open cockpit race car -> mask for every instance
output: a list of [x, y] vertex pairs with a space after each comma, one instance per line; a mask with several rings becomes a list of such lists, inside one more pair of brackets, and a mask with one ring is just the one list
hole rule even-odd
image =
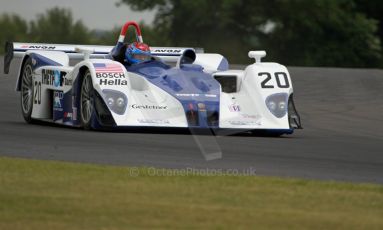
[[4, 72], [8, 74], [12, 59], [19, 58], [20, 64], [16, 75], [17, 79], [16, 88], [21, 94], [21, 112], [27, 123], [39, 120], [88, 129], [113, 129], [137, 127], [186, 128], [221, 130], [254, 131], [268, 131], [279, 134], [290, 134], [296, 129], [301, 128], [300, 118], [294, 106], [292, 82], [287, 68], [281, 64], [261, 62], [262, 58], [266, 55], [266, 51], [249, 51], [249, 57], [255, 59], [255, 63], [248, 66], [243, 70], [229, 70], [228, 60], [219, 54], [205, 53], [201, 49], [170, 47], [147, 47], [146, 53], [151, 56], [140, 63], [127, 63], [125, 52], [132, 47], [125, 44], [124, 40], [128, 27], [134, 26], [138, 45], [143, 43], [140, 28], [136, 22], [128, 22], [123, 26], [116, 46], [65, 45], [59, 44], [6, 43], [6, 55], [4, 59]]

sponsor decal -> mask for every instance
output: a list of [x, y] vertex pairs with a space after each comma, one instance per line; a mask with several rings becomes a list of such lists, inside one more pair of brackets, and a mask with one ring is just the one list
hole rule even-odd
[[257, 120], [261, 119], [261, 116], [259, 115], [243, 114], [240, 115], [245, 119], [253, 119]]
[[150, 124], [168, 124], [170, 123], [169, 120], [157, 119], [139, 119], [137, 120], [139, 123]]
[[64, 115], [64, 119], [73, 119], [73, 113], [67, 112], [65, 112]]
[[22, 45], [21, 48], [26, 49], [38, 49], [49, 50], [53, 50], [57, 48], [54, 46], [37, 45]]
[[101, 72], [96, 72], [96, 76], [97, 78], [112, 79], [118, 79], [125, 78], [125, 76], [123, 72], [117, 73], [111, 73], [113, 72], [107, 73], [103, 72], [99, 73]]
[[103, 73], [96, 73], [96, 78], [99, 78], [99, 84], [102, 85], [127, 85], [127, 80], [125, 80], [125, 76], [124, 73], [107, 73], [101, 72]]
[[243, 120], [239, 121], [237, 120], [233, 120], [227, 121], [232, 125], [240, 126], [249, 125], [258, 126], [262, 125], [261, 119], [262, 117], [261, 115], [257, 115], [241, 114], [241, 117], [247, 120]]
[[203, 103], [198, 103], [197, 106], [199, 111], [203, 112], [206, 111], [206, 105]]
[[140, 105], [134, 104], [130, 106], [132, 107], [130, 108], [135, 109], [146, 109], [161, 110], [166, 110], [167, 108], [167, 106], [150, 105]]
[[191, 104], [190, 102], [188, 106], [190, 110], [194, 110], [194, 107], [192, 103]]
[[123, 73], [123, 69], [120, 64], [116, 63], [93, 63], [93, 65], [95, 68], [96, 72], [111, 73]]
[[180, 49], [157, 49], [150, 51], [153, 53], [167, 53], [169, 54], [174, 53], [179, 54], [183, 51]]
[[126, 79], [125, 80], [125, 75], [123, 71], [123, 69], [120, 64], [114, 63], [93, 63], [94, 66], [96, 71], [96, 76], [99, 80], [99, 84], [102, 85], [127, 85], [128, 83]]
[[75, 121], [77, 120], [77, 108], [75, 103], [76, 101], [76, 96], [72, 96], [72, 120]]
[[63, 111], [62, 103], [63, 97], [63, 92], [61, 91], [54, 91], [54, 94], [53, 99], [54, 97], [53, 104], [53, 110], [56, 111]]
[[240, 121], [230, 120], [232, 121], [228, 121], [231, 125], [240, 126], [254, 125], [259, 126], [261, 125], [261, 121]]
[[201, 95], [199, 94], [176, 94], [176, 96], [181, 97], [198, 97]]
[[100, 85], [127, 85], [127, 80], [121, 79], [114, 79], [110, 80], [106, 79], [100, 79], [99, 82]]
[[196, 97], [203, 96], [212, 98], [216, 98], [217, 96], [218, 95], [210, 94], [193, 94], [185, 93], [182, 93], [178, 94], [174, 94], [178, 97]]
[[64, 74], [63, 81], [63, 85], [66, 86], [72, 86], [73, 84], [73, 80], [71, 78], [67, 77], [66, 78]]
[[57, 70], [49, 70], [43, 69], [42, 72], [42, 84], [47, 85], [49, 85], [57, 87], [62, 86], [63, 82], [62, 81], [61, 72]]
[[59, 71], [54, 71], [54, 86], [57, 87], [62, 86], [62, 83], [60, 73]]
[[241, 110], [240, 106], [236, 104], [233, 104], [229, 106], [230, 113], [231, 112], [240, 112]]

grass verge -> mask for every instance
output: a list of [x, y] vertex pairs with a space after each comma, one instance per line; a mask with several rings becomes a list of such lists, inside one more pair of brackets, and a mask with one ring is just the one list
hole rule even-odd
[[247, 229], [383, 229], [383, 186], [379, 185], [312, 181], [297, 179], [282, 179], [269, 177], [247, 176], [152, 176], [148, 168], [139, 168], [132, 177], [132, 168], [18, 159], [0, 157], [0, 229], [56, 229], [127, 229], [178, 228]]

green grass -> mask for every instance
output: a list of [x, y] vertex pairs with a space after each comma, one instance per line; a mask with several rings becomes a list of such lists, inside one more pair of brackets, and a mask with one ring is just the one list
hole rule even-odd
[[383, 229], [383, 186], [379, 185], [327, 182], [254, 176], [151, 176], [149, 168], [140, 168], [139, 176], [133, 178], [130, 174], [132, 168], [18, 159], [0, 157], [0, 229], [35, 229], [39, 230], [46, 229], [150, 229], [154, 228], [167, 229], [181, 228], [194, 229], [354, 229]]

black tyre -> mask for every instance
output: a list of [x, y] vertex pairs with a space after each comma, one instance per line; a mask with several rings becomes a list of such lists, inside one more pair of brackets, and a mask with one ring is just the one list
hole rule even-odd
[[252, 130], [251, 132], [253, 136], [264, 137], [279, 137], [283, 135], [284, 133], [266, 130]]
[[88, 130], [92, 129], [92, 121], [95, 108], [94, 105], [94, 90], [92, 82], [91, 74], [90, 74], [89, 70], [87, 70], [84, 75], [83, 80], [82, 78], [81, 91], [80, 104], [81, 122], [83, 127]]
[[29, 57], [24, 64], [22, 71], [21, 82], [21, 108], [22, 114], [24, 118], [27, 123], [31, 123], [34, 121], [31, 117], [33, 107], [34, 93], [34, 89], [32, 76], [33, 72], [32, 63], [32, 59]]

